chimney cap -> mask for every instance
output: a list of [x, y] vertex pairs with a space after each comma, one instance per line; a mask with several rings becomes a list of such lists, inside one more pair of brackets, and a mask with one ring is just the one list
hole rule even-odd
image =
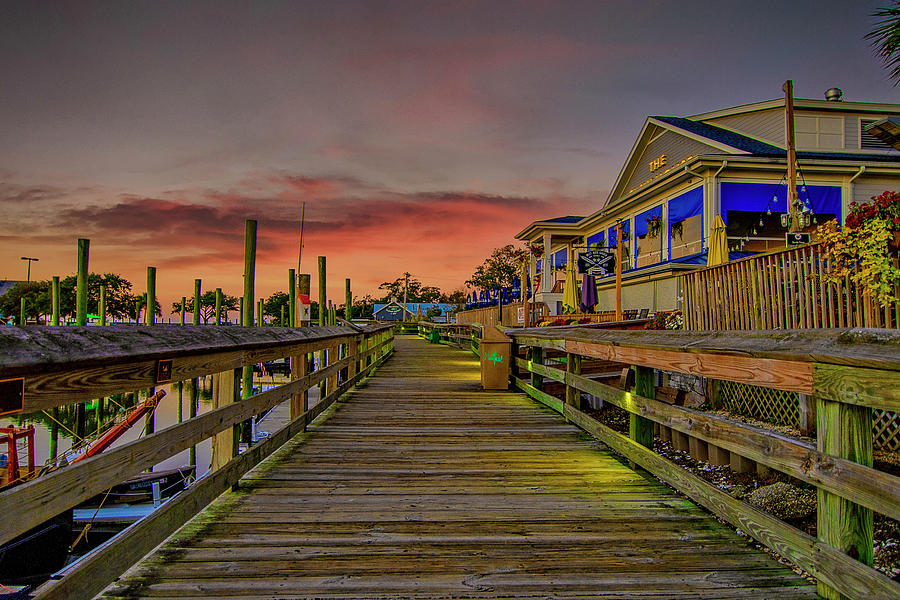
[[825, 99], [828, 101], [839, 102], [843, 100], [843, 92], [840, 88], [832, 87], [825, 91]]

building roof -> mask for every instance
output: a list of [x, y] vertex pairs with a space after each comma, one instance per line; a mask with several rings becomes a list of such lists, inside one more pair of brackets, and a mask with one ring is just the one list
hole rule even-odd
[[548, 219], [543, 220], [540, 222], [551, 223], [562, 223], [571, 224], [580, 222], [585, 216], [575, 216], [569, 215]]
[[682, 117], [662, 116], [652, 116], [650, 118], [667, 124], [684, 131], [706, 139], [714, 141], [746, 153], [766, 155], [785, 155], [784, 149], [752, 138], [739, 133], [716, 126]]

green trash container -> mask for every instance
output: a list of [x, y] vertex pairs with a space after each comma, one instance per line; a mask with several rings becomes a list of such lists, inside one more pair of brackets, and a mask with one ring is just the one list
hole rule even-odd
[[430, 342], [434, 344], [440, 344], [440, 329], [434, 326], [431, 330], [429, 337]]
[[512, 340], [496, 327], [485, 327], [481, 341], [479, 351], [481, 366], [481, 383], [484, 390], [506, 390], [509, 386], [511, 351], [511, 344]]

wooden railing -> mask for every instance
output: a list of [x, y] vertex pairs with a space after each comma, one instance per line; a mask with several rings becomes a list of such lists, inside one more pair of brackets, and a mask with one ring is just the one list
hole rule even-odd
[[826, 283], [822, 275], [832, 271], [832, 266], [822, 259], [820, 245], [814, 244], [785, 249], [695, 271], [682, 275], [684, 323], [687, 330], [787, 329], [806, 328], [863, 327], [900, 328], [900, 303], [880, 308], [846, 277], [841, 283]]
[[[523, 306], [522, 302], [502, 306], [502, 323], [498, 323], [500, 311], [497, 306], [460, 311], [456, 313], [456, 319], [458, 324], [478, 324], [486, 326], [491, 326], [500, 324], [505, 326], [516, 327], [522, 326], [518, 319], [519, 311]], [[535, 324], [545, 317], [549, 312], [545, 303], [528, 302], [528, 308], [531, 313], [531, 323]]]
[[466, 350], [470, 350], [478, 356], [479, 352], [481, 334], [483, 327], [479, 325], [459, 324], [441, 324], [426, 322], [419, 322], [419, 336], [436, 343], [442, 343]]
[[[37, 591], [37, 598], [90, 598], [240, 479], [245, 473], [304, 429], [307, 425], [394, 351], [391, 325], [365, 327], [265, 328], [214, 327], [107, 327], [1, 328], [0, 341], [5, 353], [0, 358], [0, 380], [23, 380], [24, 400], [19, 412], [29, 412], [213, 374], [214, 408], [208, 412], [0, 493], [0, 542], [6, 542], [50, 518], [205, 439], [214, 438], [212, 471], [148, 516], [64, 572], [61, 578], [49, 581]], [[290, 399], [291, 422], [240, 455], [234, 428], [247, 419]], [[290, 356], [292, 381], [279, 387], [241, 400], [241, 367]], [[306, 391], [317, 384], [324, 389], [319, 403], [309, 410]], [[320, 352], [320, 369], [307, 373], [312, 352]]]
[[[793, 331], [782, 334], [739, 332], [715, 335], [686, 332], [593, 330], [582, 328], [505, 329], [515, 342], [512, 383], [626, 457], [816, 577], [822, 597], [837, 598], [841, 595], [861, 600], [900, 598], [900, 584], [872, 568], [873, 544], [873, 511], [900, 520], [900, 478], [872, 468], [872, 408], [900, 411], [900, 333], [881, 330]], [[655, 400], [656, 369], [803, 393], [815, 397], [818, 424], [816, 445], [712, 414]], [[813, 486], [818, 490], [818, 539], [734, 497], [654, 452], [654, 429], [662, 436], [690, 436], [698, 452], [715, 464], [751, 460]], [[593, 360], [631, 364], [635, 375], [633, 391], [611, 386], [581, 374]], [[582, 411], [582, 391], [628, 412], [629, 435], [620, 434]], [[565, 385], [562, 399], [542, 389], [547, 381]], [[552, 367], [551, 354], [565, 360], [565, 368]], [[526, 379], [519, 377], [520, 370], [531, 375]]]

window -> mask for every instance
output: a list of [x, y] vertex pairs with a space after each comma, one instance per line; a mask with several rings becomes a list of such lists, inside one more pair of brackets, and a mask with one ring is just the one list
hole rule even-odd
[[828, 150], [843, 149], [844, 145], [843, 133], [844, 129], [844, 118], [839, 116], [795, 115], [795, 133], [797, 147], [805, 149], [824, 149]]
[[673, 260], [697, 254], [702, 251], [703, 229], [703, 190], [702, 186], [669, 199], [668, 208], [669, 259]]
[[656, 264], [662, 261], [662, 206], [660, 205], [640, 214], [635, 217], [635, 268]]

